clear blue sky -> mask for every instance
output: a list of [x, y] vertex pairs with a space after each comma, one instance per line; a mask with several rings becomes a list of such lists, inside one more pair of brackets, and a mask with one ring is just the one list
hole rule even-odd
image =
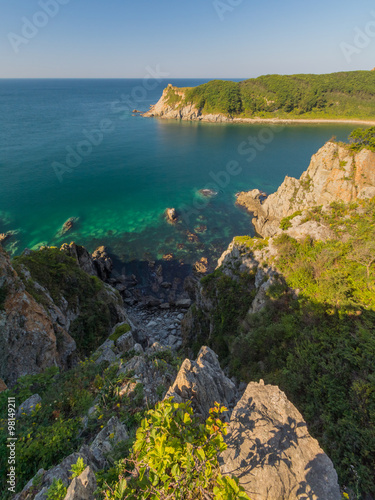
[[[35, 14], [41, 11], [40, 3], [47, 0], [0, 0], [1, 13], [0, 26], [0, 78], [27, 77], [78, 77], [121, 78], [144, 77], [147, 66], [158, 67], [173, 77], [232, 78], [253, 77], [265, 74], [319, 73], [373, 68], [375, 64], [375, 5], [373, 1], [333, 0], [316, 0], [312, 2], [270, 0], [261, 2], [257, 0], [194, 0], [60, 0], [67, 5], [58, 5], [59, 12], [53, 17], [45, 15], [38, 18], [43, 27], [37, 27], [32, 38], [14, 38], [23, 36], [23, 17], [32, 21]], [[356, 27], [364, 30], [370, 21], [373, 35], [347, 60], [340, 46], [343, 42], [353, 45]], [[227, 7], [220, 18], [217, 10]], [[13, 33], [13, 47], [9, 39], [9, 33]], [[59, 0], [48, 0], [56, 4]], [[18, 53], [13, 49], [16, 44]]]

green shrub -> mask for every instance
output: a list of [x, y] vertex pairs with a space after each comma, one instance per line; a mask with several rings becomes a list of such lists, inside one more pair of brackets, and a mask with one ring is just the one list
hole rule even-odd
[[52, 484], [48, 490], [47, 495], [47, 500], [62, 500], [66, 497], [67, 489], [63, 483], [60, 479], [58, 481], [55, 477]]
[[72, 465], [71, 472], [72, 472], [71, 479], [73, 479], [79, 476], [83, 473], [87, 466], [84, 462], [83, 458], [81, 457], [79, 457], [76, 463]]
[[301, 215], [302, 213], [302, 211], [297, 211], [291, 215], [283, 218], [280, 222], [280, 226], [279, 226], [282, 230], [286, 230], [293, 226], [292, 225], [291, 220], [297, 216]]
[[109, 339], [115, 342], [123, 335], [128, 332], [132, 330], [131, 329], [130, 325], [126, 323], [117, 327], [113, 334], [109, 337]]
[[[218, 416], [227, 409], [218, 405], [212, 410], [204, 426], [194, 415], [190, 404], [177, 404], [171, 399], [157, 404], [155, 409], [148, 412], [137, 431], [136, 438], [130, 458], [125, 460], [118, 482], [104, 492], [106, 500], [126, 498], [130, 500], [143, 499], [177, 499], [191, 500], [209, 498], [220, 500], [249, 499], [240, 485], [237, 480], [221, 475], [217, 457], [226, 447], [223, 436], [226, 432], [226, 426]], [[123, 476], [124, 472], [132, 468], [138, 472], [133, 479], [125, 480]]]

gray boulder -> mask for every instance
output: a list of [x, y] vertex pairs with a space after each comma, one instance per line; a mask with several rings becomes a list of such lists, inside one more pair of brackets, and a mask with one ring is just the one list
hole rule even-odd
[[94, 440], [90, 447], [90, 450], [98, 463], [100, 468], [104, 468], [107, 463], [105, 457], [110, 454], [118, 443], [122, 441], [126, 441], [129, 437], [125, 426], [119, 421], [117, 417], [112, 417], [107, 424], [99, 433]]
[[24, 413], [27, 415], [29, 415], [34, 411], [37, 404], [41, 403], [42, 399], [41, 398], [38, 394], [35, 394], [29, 398], [22, 403], [19, 407], [17, 411], [17, 417], [19, 417]]
[[310, 436], [306, 424], [298, 410], [290, 403], [285, 394], [276, 386], [266, 385], [262, 383], [250, 383], [241, 399], [236, 406], [231, 417], [228, 434], [225, 439], [228, 447], [221, 455], [222, 464], [221, 469], [224, 474], [231, 474], [238, 477], [240, 483], [252, 500], [274, 500], [278, 499], [289, 500], [340, 500], [341, 496], [336, 472], [331, 461], [321, 448], [316, 440]]
[[121, 354], [124, 354], [133, 349], [136, 343], [134, 339], [131, 331], [129, 331], [118, 338], [116, 342], [116, 346]]

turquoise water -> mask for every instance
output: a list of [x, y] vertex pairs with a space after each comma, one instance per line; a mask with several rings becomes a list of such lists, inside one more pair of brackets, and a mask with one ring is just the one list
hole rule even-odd
[[[204, 256], [213, 263], [235, 235], [252, 234], [250, 217], [234, 205], [236, 191], [258, 188], [268, 193], [275, 191], [286, 175], [299, 176], [307, 168], [311, 156], [333, 135], [345, 140], [353, 127], [345, 125], [291, 125], [271, 134], [262, 131], [265, 125], [243, 125], [194, 123], [148, 119], [136, 116], [119, 101], [132, 93], [141, 99], [134, 102], [134, 108], [144, 111], [159, 98], [168, 81], [179, 86], [199, 85], [203, 80], [171, 80], [159, 82], [153, 90], [144, 90], [143, 80], [0, 80], [0, 231], [19, 230], [18, 234], [9, 239], [5, 246], [12, 253], [19, 253], [25, 248], [35, 248], [42, 244], [59, 245], [63, 242], [76, 241], [92, 250], [102, 244], [107, 245], [119, 265], [134, 260], [160, 259], [167, 254], [172, 254], [176, 262], [190, 264]], [[77, 151], [78, 146], [83, 146], [81, 162], [59, 180], [52, 165], [66, 165], [67, 147]], [[253, 161], [250, 153], [240, 154], [239, 146], [250, 137], [257, 138], [260, 134], [265, 140]], [[167, 207], [175, 207], [183, 216], [175, 226], [166, 223], [163, 214]], [[57, 233], [69, 217], [79, 218], [72, 231], [62, 237]], [[201, 197], [197, 191], [205, 187], [217, 189], [218, 195], [208, 200]], [[102, 141], [97, 133], [91, 139], [91, 146], [80, 144], [101, 125], [106, 127]], [[236, 175], [223, 174], [229, 162], [236, 162]], [[197, 235], [196, 241], [189, 241], [188, 231]]]

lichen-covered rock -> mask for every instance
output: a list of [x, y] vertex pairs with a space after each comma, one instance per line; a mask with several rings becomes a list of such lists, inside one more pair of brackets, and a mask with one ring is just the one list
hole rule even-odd
[[278, 387], [250, 382], [243, 396], [234, 409], [230, 421], [228, 434], [225, 439], [228, 447], [221, 455], [221, 468], [223, 473], [236, 476], [252, 500], [307, 500], [340, 500], [341, 496], [336, 472], [331, 461], [321, 448], [316, 440], [310, 436], [306, 424], [301, 415]]
[[86, 467], [86, 468], [78, 477], [74, 478], [68, 489], [64, 500], [95, 500], [94, 493], [97, 487], [96, 477], [90, 467]]
[[22, 403], [19, 407], [17, 411], [17, 417], [19, 417], [23, 413], [27, 415], [30, 415], [35, 409], [36, 405], [40, 404], [42, 400], [40, 396], [37, 394], [35, 394], [29, 398]]
[[216, 354], [209, 347], [202, 347], [199, 353], [196, 361], [185, 360], [182, 365], [175, 381], [166, 394], [166, 398], [173, 397], [179, 402], [192, 400], [192, 404], [198, 414], [204, 419], [208, 418], [210, 408], [212, 408], [216, 402], [228, 407], [232, 405], [236, 396], [236, 389], [234, 383], [226, 377], [221, 368]]
[[119, 421], [117, 417], [112, 417], [104, 428], [98, 434], [90, 446], [90, 450], [97, 461], [100, 465], [100, 468], [104, 468], [107, 463], [105, 457], [113, 451], [113, 448], [119, 443], [128, 439], [129, 437], [126, 427]]

